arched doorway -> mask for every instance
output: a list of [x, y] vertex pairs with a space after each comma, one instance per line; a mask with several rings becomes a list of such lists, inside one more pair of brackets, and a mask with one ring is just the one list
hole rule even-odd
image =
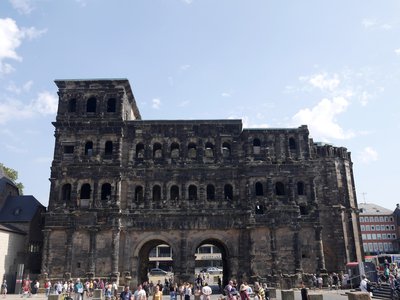
[[[222, 242], [214, 238], [210, 238], [202, 241], [196, 249], [195, 254], [195, 278], [201, 277], [202, 280], [212, 287], [213, 291], [218, 291], [218, 287], [222, 289], [229, 280], [231, 273], [231, 269], [228, 260], [228, 251], [226, 245]], [[220, 287], [217, 286], [220, 284]]]
[[155, 239], [147, 242], [142, 246], [139, 252], [138, 262], [138, 282], [142, 283], [146, 281], [150, 282], [151, 280], [155, 284], [160, 280], [163, 284], [165, 279], [173, 278], [173, 253], [172, 248], [169, 244], [162, 240]]

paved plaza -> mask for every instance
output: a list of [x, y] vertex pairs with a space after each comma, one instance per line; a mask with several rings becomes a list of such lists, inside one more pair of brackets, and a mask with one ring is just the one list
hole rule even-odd
[[[351, 290], [320, 290], [316, 290], [309, 290], [309, 294], [322, 294], [324, 300], [343, 300], [347, 299], [346, 293]], [[21, 295], [17, 294], [9, 294], [5, 298], [1, 297], [2, 299], [15, 300], [20, 300], [22, 299]], [[41, 300], [45, 300], [48, 298], [43, 294], [38, 294], [29, 298], [29, 299], [36, 300], [34, 299]], [[301, 300], [300, 290], [294, 289], [295, 300]], [[217, 300], [224, 296], [220, 294], [211, 294], [211, 300]], [[281, 290], [276, 290], [276, 300], [281, 300]], [[168, 300], [171, 298], [167, 295], [163, 295], [163, 300]], [[82, 300], [91, 300], [91, 298], [86, 298], [86, 297]], [[194, 296], [192, 296], [190, 300], [194, 300]], [[152, 300], [152, 297], [150, 295], [149, 300]]]

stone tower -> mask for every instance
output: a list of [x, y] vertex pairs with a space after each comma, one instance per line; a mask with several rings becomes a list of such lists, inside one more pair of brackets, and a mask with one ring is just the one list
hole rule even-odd
[[142, 120], [128, 81], [124, 79], [104, 79], [100, 80], [55, 80], [59, 90], [59, 106], [55, 126], [55, 148], [51, 171], [51, 187], [48, 211], [46, 215], [42, 272], [51, 278], [88, 277], [111, 277], [133, 284], [147, 279], [147, 264], [150, 250], [160, 244], [169, 244], [173, 252], [173, 269], [176, 280], [192, 280], [194, 275], [194, 253], [199, 246], [209, 242], [218, 247], [222, 252], [224, 282], [233, 277], [239, 280], [262, 277], [275, 282], [282, 281], [282, 273], [289, 278], [300, 278], [308, 273], [342, 271], [346, 262], [362, 260], [355, 190], [350, 153], [345, 148], [315, 143], [310, 139], [307, 127], [274, 129], [243, 129], [241, 120]]

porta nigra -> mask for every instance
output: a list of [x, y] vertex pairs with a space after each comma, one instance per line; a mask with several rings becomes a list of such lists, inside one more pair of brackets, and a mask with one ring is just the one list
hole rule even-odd
[[56, 80], [59, 98], [58, 114], [54, 123], [55, 131], [54, 158], [51, 167], [51, 186], [48, 210], [45, 215], [44, 242], [42, 269], [43, 276], [51, 278], [101, 277], [118, 279], [120, 283], [136, 284], [147, 279], [147, 268], [150, 250], [159, 244], [168, 244], [172, 249], [174, 278], [178, 281], [194, 280], [195, 252], [200, 245], [213, 244], [221, 250], [223, 263], [223, 282], [233, 278], [250, 281], [260, 277], [276, 283], [295, 282], [308, 274], [344, 271], [346, 262], [362, 260], [356, 198], [351, 157], [346, 148], [313, 142], [306, 127], [243, 129], [241, 120], [142, 120], [128, 79], [103, 79], [99, 80]]

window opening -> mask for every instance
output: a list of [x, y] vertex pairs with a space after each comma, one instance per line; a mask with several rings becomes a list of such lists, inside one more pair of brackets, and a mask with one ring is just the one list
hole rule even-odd
[[215, 187], [213, 185], [209, 184], [206, 189], [207, 195], [207, 200], [215, 200]]
[[291, 150], [295, 150], [296, 148], [296, 142], [294, 138], [292, 137], [290, 138], [289, 139], [289, 149]]
[[224, 187], [224, 199], [227, 200], [232, 200], [233, 198], [233, 189], [232, 185], [228, 184], [227, 183]]
[[229, 157], [231, 154], [231, 147], [229, 143], [225, 142], [224, 141], [222, 148], [223, 156], [225, 157]]
[[101, 192], [101, 200], [105, 201], [109, 201], [111, 198], [111, 184], [109, 183], [105, 183], [102, 185]]
[[256, 182], [255, 187], [256, 196], [263, 196], [263, 187], [262, 183], [258, 182]]
[[140, 143], [136, 145], [136, 158], [144, 158], [144, 152], [145, 152], [144, 148], [144, 144]]
[[72, 145], [67, 145], [65, 146], [64, 147], [64, 154], [73, 154], [74, 152], [74, 146]]
[[85, 155], [90, 156], [92, 156], [93, 152], [93, 143], [92, 141], [88, 141], [87, 143], [86, 141], [85, 148]]
[[92, 97], [87, 100], [87, 102], [86, 111], [88, 112], [92, 112], [92, 113], [96, 112], [97, 99], [94, 97]]
[[170, 192], [170, 199], [173, 200], [179, 200], [179, 187], [175, 185], [173, 185], [172, 187], [171, 185]]
[[197, 187], [194, 185], [190, 185], [189, 188], [189, 200], [197, 200]]
[[90, 199], [91, 197], [91, 188], [90, 184], [86, 183], [87, 184], [83, 184], [81, 188], [80, 198], [83, 199]]
[[153, 201], [161, 201], [161, 187], [159, 185], [155, 185], [154, 187], [153, 185]]
[[156, 158], [162, 158], [162, 147], [160, 143], [155, 143], [153, 146], [153, 157]]
[[105, 155], [107, 156], [111, 156], [113, 152], [113, 142], [111, 141], [107, 141], [105, 144]]
[[277, 182], [275, 185], [276, 195], [280, 196], [285, 195], [285, 191], [284, 184], [281, 182]]
[[304, 188], [304, 183], [300, 181], [300, 182], [297, 183], [297, 194], [300, 195], [305, 195]]
[[140, 203], [141, 202], [143, 201], [143, 187], [141, 186], [137, 186], [135, 190], [135, 201]]

